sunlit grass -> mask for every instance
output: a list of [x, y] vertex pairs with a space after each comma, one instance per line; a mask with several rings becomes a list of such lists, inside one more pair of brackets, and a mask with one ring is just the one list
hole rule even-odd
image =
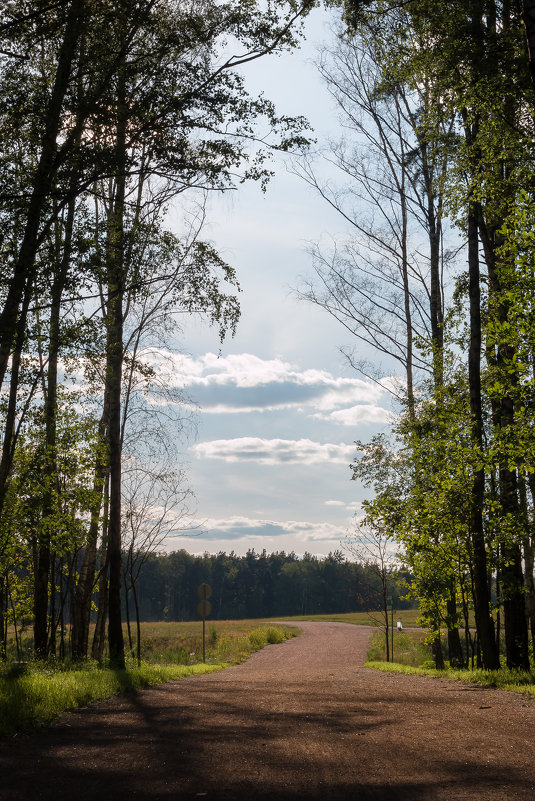
[[[383, 620], [382, 613], [377, 611], [372, 612], [361, 612], [337, 614], [325, 614], [294, 616], [287, 616], [275, 618], [270, 618], [270, 620], [296, 621], [329, 622], [338, 622], [349, 623], [355, 625], [374, 626], [383, 625]], [[418, 609], [407, 609], [398, 611], [394, 610], [394, 625], [399, 620], [401, 620], [403, 627], [416, 627], [419, 625], [418, 620], [420, 614]]]
[[[431, 652], [429, 646], [424, 642], [427, 632], [423, 631], [414, 631], [398, 633], [394, 631], [394, 640], [393, 644], [394, 648], [394, 661], [399, 664], [417, 667], [427, 660], [431, 659]], [[386, 660], [386, 651], [385, 636], [383, 632], [377, 631], [372, 633], [369, 645], [367, 656], [369, 661], [374, 662], [380, 662]], [[389, 637], [389, 647], [391, 647], [391, 637]]]
[[81, 669], [59, 670], [32, 665], [25, 668], [20, 675], [5, 675], [0, 678], [0, 735], [4, 736], [51, 721], [65, 710], [83, 706], [95, 701], [107, 698], [120, 693], [187, 676], [208, 673], [226, 666], [201, 664], [189, 666], [165, 666], [147, 665], [122, 671], [85, 666]]
[[[255, 620], [242, 620], [240, 621], [223, 621], [207, 622], [206, 628], [205, 647], [206, 661], [210, 663], [228, 662], [237, 663], [248, 657], [252, 652], [271, 642], [278, 642], [296, 636], [300, 631], [294, 626], [274, 626], [272, 622]], [[142, 658], [145, 662], [164, 664], [193, 664], [201, 660], [203, 652], [202, 631], [202, 622], [162, 622], [142, 624], [141, 649]], [[253, 636], [254, 643], [249, 639]]]
[[449, 669], [441, 671], [426, 667], [416, 667], [394, 663], [389, 663], [382, 661], [369, 661], [365, 666], [382, 672], [433, 677], [445, 679], [452, 682], [456, 681], [476, 684], [490, 688], [497, 688], [521, 693], [535, 697], [535, 671], [517, 671], [504, 668], [496, 671], [491, 671], [479, 669], [471, 670], [459, 670]]
[[[207, 630], [206, 664], [202, 664], [202, 625], [199, 632], [199, 624], [145, 624], [151, 626], [150, 632], [144, 631], [147, 640], [152, 640], [152, 655], [158, 653], [164, 657], [161, 664], [143, 662], [141, 667], [129, 666], [127, 670], [119, 671], [102, 668], [94, 663], [71, 666], [58, 663], [47, 664], [29, 663], [5, 665], [0, 671], [0, 737], [50, 722], [65, 710], [72, 709], [121, 693], [180, 678], [212, 672], [242, 661], [267, 644], [279, 643], [299, 633], [297, 628], [254, 623], [231, 621], [217, 627], [213, 626]], [[183, 652], [186, 647], [192, 649], [184, 656], [190, 664], [172, 664], [172, 656]]]

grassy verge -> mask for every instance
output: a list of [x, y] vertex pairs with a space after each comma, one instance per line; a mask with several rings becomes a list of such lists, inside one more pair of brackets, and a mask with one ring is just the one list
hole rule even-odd
[[164, 666], [148, 665], [123, 671], [87, 667], [69, 670], [56, 670], [52, 668], [43, 668], [33, 665], [27, 668], [23, 675], [9, 675], [0, 677], [0, 736], [5, 736], [50, 722], [65, 710], [85, 706], [94, 701], [104, 699], [123, 692], [136, 690], [141, 688], [190, 675], [212, 672], [225, 665], [199, 665], [188, 666]]
[[[211, 646], [207, 651], [207, 663], [185, 664], [155, 664], [143, 663], [141, 667], [130, 667], [124, 671], [116, 671], [89, 664], [74, 666], [52, 664], [42, 665], [35, 663], [5, 665], [0, 672], [0, 736], [7, 736], [54, 720], [61, 712], [88, 704], [117, 694], [184, 677], [212, 672], [242, 661], [256, 651], [268, 644], [282, 642], [298, 633], [297, 628], [268, 625], [251, 627], [230, 625], [211, 632]], [[200, 646], [197, 641], [189, 641], [189, 647], [197, 646], [197, 653], [189, 650], [187, 659], [191, 662], [200, 653], [202, 658], [202, 636]], [[164, 652], [168, 657], [176, 648], [175, 637]]]
[[449, 669], [441, 671], [425, 667], [417, 667], [393, 663], [369, 661], [364, 666], [385, 672], [402, 674], [415, 675], [446, 679], [453, 682], [457, 681], [476, 684], [490, 688], [497, 688], [520, 693], [535, 697], [535, 671], [514, 671], [506, 669], [495, 671], [490, 671], [479, 669], [473, 670], [459, 670]]

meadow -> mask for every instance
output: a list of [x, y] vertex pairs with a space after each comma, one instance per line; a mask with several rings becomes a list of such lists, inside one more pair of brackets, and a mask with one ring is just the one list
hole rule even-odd
[[[349, 623], [355, 625], [378, 626], [383, 624], [383, 618], [380, 612], [357, 612], [353, 613], [333, 614], [321, 614], [284, 617], [285, 622], [313, 621], [322, 622], [338, 622]], [[401, 620], [403, 627], [415, 628], [419, 625], [418, 621], [420, 614], [418, 609], [406, 609], [398, 611], [394, 610], [394, 625], [399, 620]]]

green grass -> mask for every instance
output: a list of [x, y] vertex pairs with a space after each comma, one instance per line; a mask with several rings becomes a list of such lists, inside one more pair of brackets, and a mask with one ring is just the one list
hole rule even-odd
[[208, 673], [226, 666], [200, 664], [189, 666], [165, 666], [147, 665], [123, 671], [86, 667], [70, 670], [54, 670], [31, 665], [20, 675], [5, 675], [0, 678], [0, 735], [4, 736], [50, 722], [65, 710], [78, 707], [125, 692], [187, 676]]
[[[308, 621], [317, 622], [341, 622], [356, 625], [375, 626], [383, 623], [381, 613], [377, 612], [363, 612], [336, 614], [325, 614], [294, 616], [280, 616], [270, 620], [282, 620], [290, 622]], [[394, 610], [394, 622], [401, 620], [404, 627], [415, 627], [419, 626], [418, 620], [420, 616], [419, 609], [407, 609], [398, 611]]]
[[[427, 631], [412, 631], [399, 633], [395, 630], [394, 635], [394, 659], [396, 663], [409, 666], [417, 667], [431, 658], [430, 648], [424, 641], [427, 635]], [[369, 661], [374, 662], [384, 662], [386, 658], [385, 636], [383, 632], [378, 630], [373, 632], [371, 637], [367, 655]], [[388, 642], [391, 643], [390, 637]]]
[[[267, 644], [279, 643], [299, 633], [297, 628], [271, 625], [254, 625], [239, 621], [211, 626], [207, 633], [207, 663], [202, 665], [202, 626], [199, 633], [199, 624], [154, 624], [151, 635], [153, 644], [164, 658], [164, 664], [142, 663], [140, 668], [132, 666], [123, 671], [110, 670], [91, 663], [77, 666], [32, 663], [5, 665], [0, 669], [0, 736], [6, 736], [51, 722], [63, 711], [76, 708], [117, 694], [184, 677], [212, 672], [242, 661]], [[196, 649], [187, 653], [188, 664], [171, 664], [171, 654], [183, 653], [185, 647]], [[168, 637], [166, 646], [164, 634]]]
[[459, 670], [449, 669], [441, 671], [426, 667], [417, 667], [380, 661], [370, 661], [365, 663], [366, 667], [390, 673], [414, 675], [445, 679], [452, 682], [457, 681], [476, 684], [490, 688], [497, 688], [521, 693], [535, 697], [535, 671], [514, 671], [504, 668], [497, 671], [489, 671], [480, 669], [470, 670]]
[[[223, 621], [209, 622], [206, 627], [205, 653], [207, 662], [212, 663], [228, 662], [237, 663], [248, 657], [253, 651], [273, 642], [279, 642], [299, 634], [299, 629], [293, 626], [275, 626], [269, 621], [244, 620], [240, 621]], [[159, 623], [142, 623], [141, 650], [142, 660], [150, 663], [167, 664], [194, 664], [202, 660], [202, 622], [157, 622]]]

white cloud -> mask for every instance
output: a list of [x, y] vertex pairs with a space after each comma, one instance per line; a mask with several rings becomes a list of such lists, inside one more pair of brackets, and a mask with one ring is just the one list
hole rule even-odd
[[284, 463], [294, 463], [307, 464], [335, 462], [349, 463], [356, 453], [354, 445], [315, 442], [309, 439], [290, 440], [280, 439], [266, 439], [254, 437], [240, 437], [242, 438], [213, 440], [196, 444], [192, 449], [198, 457], [222, 459], [227, 462], [251, 462], [274, 465]]
[[344, 501], [333, 500], [329, 500], [324, 502], [326, 506], [333, 507], [342, 508], [348, 511], [353, 512], [361, 510], [362, 504], [358, 501], [348, 503]]
[[197, 359], [161, 350], [146, 351], [145, 357], [167, 381], [171, 380], [178, 387], [187, 387], [190, 395], [206, 413], [234, 413], [293, 408], [311, 408], [319, 412], [327, 412], [358, 403], [365, 404], [364, 409], [381, 408], [376, 405], [385, 394], [382, 388], [373, 383], [356, 378], [335, 377], [329, 371], [313, 369], [302, 370], [281, 359], [262, 359], [253, 354], [245, 353], [219, 357], [212, 353], [207, 353]]
[[267, 540], [290, 536], [300, 543], [305, 545], [309, 542], [328, 541], [339, 542], [347, 537], [347, 531], [345, 527], [323, 522], [293, 521], [278, 521], [250, 518], [242, 516], [235, 516], [222, 519], [215, 518], [204, 520], [199, 530], [201, 539], [218, 540]]
[[393, 413], [383, 407], [373, 404], [362, 404], [352, 406], [352, 407], [331, 412], [330, 414], [319, 414], [314, 416], [321, 419], [353, 427], [365, 423], [391, 423], [393, 419]]

